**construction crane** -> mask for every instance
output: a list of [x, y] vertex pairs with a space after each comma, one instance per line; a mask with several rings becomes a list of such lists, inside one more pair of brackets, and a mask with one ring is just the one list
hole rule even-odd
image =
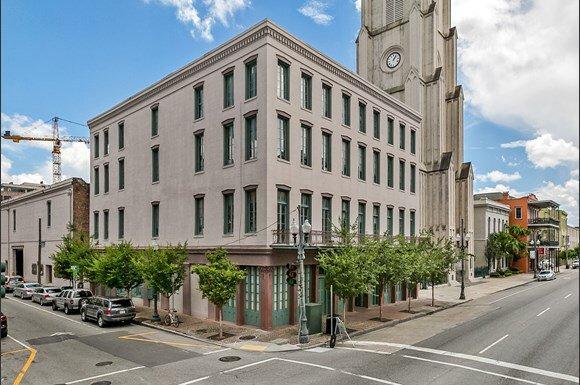
[[53, 183], [57, 183], [61, 181], [61, 146], [62, 142], [80, 142], [88, 144], [90, 143], [89, 138], [72, 136], [60, 137], [59, 132], [59, 120], [65, 120], [59, 117], [55, 117], [51, 119], [52, 121], [52, 137], [40, 137], [32, 136], [12, 135], [10, 131], [5, 131], [1, 138], [11, 140], [16, 143], [23, 141], [42, 141], [53, 142], [52, 158], [53, 168]]

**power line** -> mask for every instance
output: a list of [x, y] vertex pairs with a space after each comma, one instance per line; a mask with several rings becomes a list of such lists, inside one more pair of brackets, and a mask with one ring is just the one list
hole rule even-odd
[[74, 124], [85, 127], [89, 127], [85, 124], [81, 123], [72, 121], [59, 117], [58, 118], [58, 119], [69, 123]]

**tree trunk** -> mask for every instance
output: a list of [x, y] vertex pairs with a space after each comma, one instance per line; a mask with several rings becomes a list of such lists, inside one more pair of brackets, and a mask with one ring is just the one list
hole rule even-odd
[[408, 301], [408, 311], [410, 314], [411, 310], [411, 299], [409, 287], [410, 286], [409, 283], [407, 283], [406, 288], [407, 297]]
[[384, 285], [380, 285], [379, 290], [380, 288], [379, 301], [379, 321], [382, 321], [383, 317], [383, 311], [382, 311], [384, 291]]
[[343, 299], [343, 322], [346, 323], [346, 317], [347, 303], [347, 299]]
[[435, 305], [435, 294], [434, 296], [435, 290], [435, 281], [432, 281], [432, 297], [431, 306], [434, 307]]
[[222, 323], [223, 315], [223, 306], [220, 306], [219, 313], [219, 330], [220, 328], [219, 338], [222, 339], [223, 337], [223, 327]]

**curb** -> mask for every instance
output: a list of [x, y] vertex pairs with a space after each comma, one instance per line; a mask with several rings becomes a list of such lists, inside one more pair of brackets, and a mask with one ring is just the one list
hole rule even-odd
[[220, 347], [227, 348], [231, 348], [231, 346], [219, 342], [190, 335], [186, 333], [181, 332], [160, 326], [140, 321], [133, 320], [132, 323], [142, 326], [162, 331], [177, 335], [183, 337], [198, 341], [199, 342], [203, 342], [208, 344], [212, 344]]

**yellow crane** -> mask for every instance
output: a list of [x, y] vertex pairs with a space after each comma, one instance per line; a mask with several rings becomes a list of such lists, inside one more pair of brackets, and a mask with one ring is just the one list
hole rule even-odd
[[42, 141], [53, 142], [52, 158], [53, 168], [53, 183], [61, 182], [61, 146], [62, 142], [80, 142], [88, 144], [90, 143], [89, 138], [72, 136], [60, 137], [58, 121], [61, 120], [65, 120], [55, 116], [52, 120], [52, 130], [53, 132], [52, 137], [40, 137], [34, 136], [12, 135], [10, 131], [5, 131], [1, 138], [11, 140], [16, 143], [23, 141]]

